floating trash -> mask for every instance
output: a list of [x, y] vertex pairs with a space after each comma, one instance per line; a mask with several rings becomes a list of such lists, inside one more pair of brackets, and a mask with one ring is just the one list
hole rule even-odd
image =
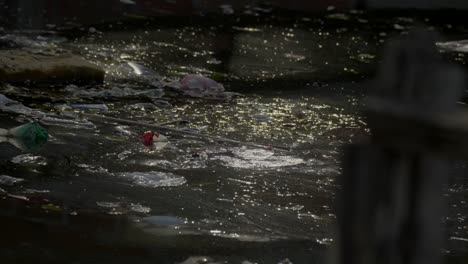
[[284, 56], [289, 59], [297, 61], [301, 61], [306, 59], [306, 57], [305, 56], [291, 53], [285, 53]]
[[41, 165], [47, 165], [46, 159], [44, 157], [40, 156], [35, 156], [31, 154], [22, 154], [24, 155], [19, 155], [12, 158], [11, 162], [18, 164], [22, 164]]
[[193, 256], [188, 258], [184, 261], [177, 264], [215, 264], [219, 262], [212, 262], [214, 261], [213, 259], [209, 257], [199, 256]]
[[233, 154], [238, 157], [242, 159], [249, 160], [263, 160], [272, 157], [275, 153], [272, 151], [261, 149], [248, 149], [243, 147], [241, 148], [234, 148], [232, 151]]
[[205, 62], [208, 64], [217, 65], [218, 65], [222, 63], [223, 62], [214, 58], [211, 59]]
[[277, 263], [279, 264], [292, 264], [294, 263], [287, 258], [279, 262]]
[[24, 151], [37, 151], [45, 145], [48, 139], [48, 135], [47, 131], [43, 128], [36, 122], [31, 122], [7, 130], [5, 129], [0, 129], [0, 142], [8, 142], [20, 149]]
[[44, 204], [46, 205], [42, 205], [41, 208], [47, 211], [49, 211], [58, 212], [63, 211], [63, 207], [62, 209], [60, 206], [52, 204]]
[[118, 132], [125, 135], [130, 135], [133, 133], [128, 129], [131, 127], [124, 125], [120, 126], [116, 126], [115, 129]]
[[9, 98], [2, 94], [0, 94], [0, 110], [6, 112], [12, 113], [21, 114], [33, 117], [42, 117], [46, 115], [46, 114], [40, 111], [27, 107], [20, 103], [16, 101]]
[[82, 164], [78, 164], [77, 167], [84, 168], [86, 172], [93, 173], [108, 174], [108, 169], [105, 168], [99, 165], [94, 165]]
[[12, 198], [25, 201], [29, 201], [29, 198], [25, 197], [27, 196], [22, 196], [18, 195], [8, 194], [7, 196], [11, 198]]
[[399, 30], [405, 30], [405, 27], [401, 25], [397, 24], [392, 25], [394, 26], [394, 29]]
[[130, 179], [134, 184], [145, 187], [150, 187], [154, 188], [161, 187], [167, 187], [178, 186], [182, 185], [186, 183], [186, 179], [184, 177], [176, 175], [172, 173], [160, 172], [154, 171], [149, 172], [131, 172], [119, 173], [118, 175], [122, 177]]
[[163, 135], [156, 132], [150, 131], [148, 131], [144, 133], [143, 138], [143, 144], [148, 147], [153, 147], [157, 149], [161, 149], [165, 147], [169, 142], [167, 138]]
[[133, 153], [129, 150], [125, 150], [123, 151], [116, 156], [121, 160], [123, 160], [127, 159], [130, 154], [131, 154]]
[[302, 205], [295, 205], [295, 206], [288, 208], [294, 211], [299, 211], [303, 209], [305, 207]]
[[200, 97], [198, 98], [207, 97], [223, 97], [225, 90], [223, 85], [209, 78], [199, 75], [193, 74], [189, 74], [184, 77], [180, 82], [173, 83], [172, 87], [180, 89], [186, 95], [192, 97]]
[[243, 32], [262, 32], [263, 30], [259, 28], [246, 27], [242, 27], [235, 26], [231, 27], [235, 30]]
[[41, 41], [41, 39], [35, 40], [29, 38], [25, 36], [8, 34], [7, 35], [1, 36], [0, 39], [0, 47], [17, 48], [33, 48], [37, 49], [46, 48], [50, 48], [51, 44], [45, 41]]
[[164, 87], [165, 83], [161, 81], [162, 77], [157, 73], [151, 69], [148, 68], [138, 63], [134, 62], [125, 62], [115, 66], [108, 69], [107, 70], [106, 78], [114, 80], [125, 80], [138, 83], [143, 83], [149, 85], [153, 87], [160, 88]]
[[330, 245], [333, 241], [333, 239], [331, 238], [325, 238], [321, 239], [316, 239], [316, 242], [320, 243], [318, 244], [326, 245]]
[[171, 170], [178, 170], [197, 169], [201, 169], [207, 167], [206, 159], [202, 158], [194, 158], [193, 155], [182, 155], [172, 162], [167, 160], [150, 160], [146, 159], [140, 162], [141, 165], [152, 167], [156, 167], [160, 169]]
[[178, 217], [172, 216], [151, 216], [143, 219], [144, 222], [157, 225], [164, 226], [176, 226], [185, 224], [185, 220]]
[[161, 109], [165, 109], [173, 107], [172, 106], [168, 101], [160, 99], [152, 99], [152, 103], [157, 107]]
[[468, 238], [456, 237], [452, 236], [451, 238], [450, 236], [450, 240], [455, 240], [459, 241], [468, 242]]
[[40, 123], [45, 125], [54, 126], [58, 126], [73, 129], [87, 129], [92, 130], [96, 129], [96, 126], [92, 123], [86, 120], [74, 119], [75, 120], [70, 119], [66, 119], [57, 117], [46, 116], [40, 120]]
[[41, 194], [50, 193], [50, 191], [48, 190], [42, 190], [30, 189], [26, 189], [24, 192], [24, 193], [29, 194]]
[[131, 0], [120, 0], [120, 2], [125, 4], [134, 5], [136, 4], [136, 2]]
[[109, 202], [96, 202], [96, 205], [100, 206], [98, 207], [109, 208], [116, 208], [120, 207], [120, 204], [119, 203]]
[[468, 53], [468, 40], [458, 40], [460, 41], [441, 42], [436, 43], [436, 45], [440, 48], [444, 50], [456, 52]]
[[18, 183], [20, 183], [24, 181], [25, 180], [21, 178], [17, 178], [6, 175], [0, 175], [0, 185], [3, 185], [12, 186]]
[[143, 206], [142, 205], [137, 203], [138, 204], [135, 204], [131, 203], [130, 206], [130, 210], [137, 213], [141, 213], [146, 214], [151, 212], [151, 208]]
[[290, 166], [294, 166], [305, 163], [304, 159], [297, 158], [290, 156], [275, 156], [273, 152], [269, 150], [261, 149], [256, 149], [254, 150], [242, 148], [237, 148], [232, 151], [235, 157], [229, 156], [216, 156], [215, 158], [223, 162], [223, 165], [228, 167], [248, 169], [267, 169], [285, 167]]
[[99, 207], [107, 209], [108, 210], [105, 210], [107, 214], [112, 215], [122, 215], [126, 213], [127, 213], [127, 211], [126, 209], [121, 207], [120, 203], [108, 202], [96, 202], [96, 203]]

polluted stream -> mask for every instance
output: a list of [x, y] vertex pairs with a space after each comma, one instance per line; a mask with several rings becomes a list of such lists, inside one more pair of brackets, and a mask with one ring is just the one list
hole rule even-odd
[[[308, 28], [307, 23], [321, 23], [303, 17], [290, 28], [279, 25], [234, 26], [228, 31], [213, 27], [145, 28], [133, 31], [92, 29], [82, 37], [69, 39], [55, 35], [41, 38], [16, 32], [7, 36], [14, 47], [42, 49], [46, 52], [79, 54], [107, 70], [105, 84], [82, 87], [67, 85], [44, 88], [25, 85], [3, 85], [0, 91], [5, 97], [0, 119], [3, 128], [15, 127], [34, 119], [48, 131], [48, 143], [33, 151], [23, 151], [14, 143], [0, 142], [0, 185], [2, 225], [8, 227], [12, 238], [2, 242], [2, 254], [6, 259], [27, 261], [38, 257], [53, 261], [67, 260], [72, 255], [78, 263], [126, 263], [130, 261], [168, 263], [326, 263], [328, 250], [334, 239], [336, 218], [335, 203], [340, 188], [338, 181], [342, 146], [367, 135], [368, 131], [360, 113], [365, 92], [360, 82], [371, 76], [378, 56], [377, 52], [386, 36], [403, 29], [369, 33], [342, 26], [329, 30]], [[461, 176], [465, 162], [459, 163], [446, 192], [451, 208], [446, 219], [449, 241], [445, 254], [461, 254], [466, 251], [467, 207], [460, 197], [467, 197], [467, 180]], [[121, 123], [118, 119], [147, 124], [159, 124], [188, 134], [154, 130], [144, 126]], [[350, 15], [327, 18], [331, 20], [356, 19], [356, 23], [367, 24], [366, 20]], [[111, 117], [116, 119], [87, 118], [82, 113]], [[258, 144], [254, 148], [241, 142]], [[202, 135], [227, 139], [231, 142]]]

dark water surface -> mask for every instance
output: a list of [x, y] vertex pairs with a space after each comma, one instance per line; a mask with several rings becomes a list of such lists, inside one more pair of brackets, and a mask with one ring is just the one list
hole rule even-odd
[[[0, 143], [0, 173], [25, 180], [13, 186], [0, 186], [6, 193], [0, 195], [0, 223], [4, 230], [0, 254], [8, 263], [28, 263], [34, 260], [64, 263], [179, 263], [191, 257], [206, 256], [207, 262], [191, 260], [187, 263], [287, 263], [325, 263], [330, 245], [334, 242], [335, 198], [340, 188], [336, 183], [340, 172], [340, 147], [367, 135], [366, 126], [360, 115], [367, 80], [373, 75], [379, 58], [378, 51], [388, 36], [404, 31], [393, 25], [371, 31], [366, 30], [368, 21], [355, 13], [319, 19], [304, 17], [291, 24], [269, 23], [250, 25], [239, 24], [228, 28], [215, 26], [166, 28], [153, 25], [131, 30], [89, 29], [90, 33], [78, 38], [66, 39], [54, 35], [49, 39], [27, 36], [41, 45], [45, 52], [71, 52], [79, 54], [106, 68], [108, 75], [105, 85], [81, 88], [75, 86], [44, 88], [4, 85], [1, 92], [29, 106], [53, 114], [65, 103], [105, 103], [110, 109], [99, 114], [150, 123], [161, 123], [177, 120], [185, 121], [170, 126], [181, 129], [198, 129], [203, 134], [220, 136], [241, 141], [285, 147], [290, 151], [274, 151], [167, 133], [169, 144], [163, 148], [147, 148], [140, 138], [147, 129], [143, 127], [69, 118], [67, 123], [52, 119], [41, 121], [50, 134], [49, 144], [36, 153], [25, 153], [6, 143]], [[447, 227], [446, 256], [466, 256], [468, 224], [466, 220], [468, 187], [465, 162], [457, 162], [445, 191], [449, 207], [445, 222]], [[134, 92], [157, 89], [160, 81], [170, 82], [190, 73], [199, 73], [222, 82], [226, 89], [241, 95], [228, 100], [190, 98], [164, 94], [141, 95]], [[1, 127], [13, 127], [29, 119], [23, 116], [0, 112]], [[150, 69], [143, 76], [134, 76], [126, 65], [130, 61]], [[408, 23], [408, 19], [400, 19], [398, 23]]]

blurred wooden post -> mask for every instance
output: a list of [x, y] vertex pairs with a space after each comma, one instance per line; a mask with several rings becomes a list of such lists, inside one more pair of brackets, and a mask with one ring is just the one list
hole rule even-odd
[[457, 105], [466, 87], [464, 74], [460, 68], [442, 61], [435, 46], [436, 36], [431, 33], [415, 31], [403, 38], [391, 42], [387, 47], [380, 73], [375, 84], [375, 93], [369, 98], [365, 112], [371, 135], [368, 143], [347, 146], [344, 157], [341, 196], [338, 212], [339, 234], [338, 243], [338, 264], [441, 264], [442, 233], [441, 222], [444, 209], [442, 201], [442, 186], [448, 174], [449, 155], [468, 155], [468, 112]]

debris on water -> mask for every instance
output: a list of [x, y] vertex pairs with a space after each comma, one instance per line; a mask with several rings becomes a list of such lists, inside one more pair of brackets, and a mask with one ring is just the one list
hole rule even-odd
[[123, 160], [124, 160], [131, 154], [133, 153], [129, 150], [125, 150], [123, 151], [117, 155], [118, 159]]
[[25, 36], [8, 34], [7, 35], [1, 36], [0, 39], [0, 47], [15, 48], [33, 48], [38, 49], [51, 47], [51, 44], [44, 41], [36, 40], [31, 39]]
[[180, 82], [179, 88], [185, 93], [183, 94], [193, 97], [219, 97], [225, 90], [223, 85], [209, 78], [205, 77], [201, 75], [189, 74], [183, 78]]
[[262, 29], [258, 28], [247, 27], [243, 27], [233, 26], [232, 28], [235, 30], [245, 32], [262, 32]]
[[437, 42], [436, 45], [441, 49], [449, 51], [456, 52], [468, 53], [468, 40], [458, 40], [460, 41], [441, 42]]
[[119, 203], [109, 202], [96, 202], [96, 203], [99, 207], [108, 208], [116, 208], [120, 207], [120, 204]]
[[333, 239], [331, 238], [325, 238], [321, 239], [316, 239], [316, 242], [320, 243], [318, 244], [326, 245], [330, 245], [333, 241]]
[[76, 108], [82, 110], [102, 110], [106, 111], [109, 110], [107, 106], [108, 105], [102, 104], [69, 104], [71, 107]]
[[163, 135], [156, 132], [150, 131], [148, 131], [144, 133], [143, 138], [143, 144], [148, 147], [153, 147], [157, 149], [161, 149], [165, 147], [169, 142], [166, 136]]
[[97, 165], [79, 164], [76, 166], [78, 167], [86, 169], [84, 170], [91, 173], [97, 173], [106, 174], [108, 173], [108, 169], [105, 169], [104, 167]]
[[311, 218], [315, 220], [319, 220], [323, 219], [321, 217], [311, 213], [299, 213], [297, 216], [300, 218], [306, 217]]
[[63, 210], [60, 206], [52, 204], [44, 204], [46, 205], [42, 205], [41, 208], [47, 211], [51, 211], [58, 212], [63, 211]]
[[177, 264], [219, 264], [217, 263], [213, 263], [213, 259], [209, 257], [199, 256], [194, 256], [190, 257], [184, 261]]
[[131, 127], [124, 125], [120, 126], [116, 126], [115, 129], [118, 132], [125, 135], [130, 135], [133, 133], [128, 129]]
[[47, 116], [41, 119], [40, 118], [40, 123], [45, 125], [54, 126], [59, 126], [67, 128], [82, 129], [87, 129], [92, 130], [97, 129], [95, 125], [89, 121], [82, 119], [83, 120], [77, 119], [73, 119], [75, 120], [61, 118], [57, 117]]
[[461, 241], [468, 242], [468, 238], [454, 237], [453, 236], [449, 238], [451, 239], [449, 240], [456, 240]]
[[303, 209], [305, 207], [302, 205], [296, 205], [292, 207], [289, 208], [294, 211], [299, 211]]
[[0, 94], [0, 110], [4, 111], [5, 112], [12, 113], [21, 114], [33, 117], [42, 117], [46, 114], [40, 111], [29, 108], [18, 102], [9, 98], [2, 94]]
[[50, 191], [48, 190], [41, 190], [31, 189], [27, 189], [22, 193], [31, 194], [39, 194], [50, 193]]
[[397, 24], [394, 24], [394, 29], [399, 30], [405, 30], [405, 27], [401, 25]]
[[118, 175], [124, 178], [131, 180], [134, 184], [145, 187], [153, 187], [151, 188], [166, 187], [179, 186], [185, 184], [186, 180], [184, 177], [176, 175], [172, 173], [153, 171], [148, 172], [131, 172], [119, 173]]
[[172, 106], [168, 101], [160, 99], [153, 99], [151, 100], [153, 104], [157, 107], [161, 109], [171, 108]]
[[279, 264], [292, 264], [294, 263], [287, 258], [279, 262], [277, 263]]
[[127, 108], [134, 110], [145, 111], [154, 111], [159, 109], [155, 104], [151, 103], [135, 103], [137, 104], [128, 105]]
[[0, 142], [8, 142], [20, 149], [24, 151], [36, 151], [43, 147], [48, 139], [48, 135], [47, 131], [43, 128], [36, 122], [31, 122], [9, 129], [0, 129]]
[[205, 62], [208, 64], [217, 65], [218, 65], [222, 63], [223, 62], [214, 58], [211, 59]]
[[286, 58], [291, 59], [297, 61], [301, 61], [306, 59], [306, 57], [305, 56], [291, 53], [285, 53], [284, 55]]
[[25, 201], [29, 201], [29, 198], [25, 197], [27, 196], [22, 196], [18, 195], [8, 194], [7, 196], [11, 198], [12, 198]]
[[135, 203], [131, 203], [130, 206], [130, 210], [137, 213], [141, 213], [146, 214], [151, 212], [151, 208], [144, 206], [138, 203], [134, 204]]
[[148, 68], [136, 62], [125, 62], [115, 66], [113, 66], [107, 70], [106, 78], [112, 80], [126, 80], [132, 82], [141, 83], [152, 86], [152, 87], [161, 88], [164, 86], [164, 82], [162, 81], [162, 77], [157, 73], [151, 69]]
[[105, 212], [110, 215], [120, 215], [125, 214], [129, 211], [125, 209], [127, 208], [123, 208], [119, 202], [96, 202], [96, 205], [104, 209]]
[[107, 212], [107, 214], [112, 215], [122, 215], [126, 213], [126, 211], [120, 208], [112, 208], [111, 210]]
[[215, 158], [222, 162], [224, 166], [235, 168], [250, 169], [268, 169], [277, 168], [300, 165], [306, 162], [302, 159], [289, 156], [275, 156], [273, 152], [269, 150], [261, 149], [251, 150], [240, 148], [238, 148], [233, 150], [234, 157], [226, 155], [216, 156]]
[[231, 15], [234, 14], [234, 10], [232, 6], [230, 5], [224, 4], [226, 5], [221, 5], [219, 6], [221, 9], [223, 13], [223, 14], [227, 15]]
[[363, 63], [371, 63], [375, 59], [375, 55], [362, 53], [363, 54], [359, 54], [356, 56], [351, 56], [350, 58]]
[[132, 0], [120, 0], [120, 2], [125, 4], [134, 5], [136, 4], [136, 2]]
[[245, 147], [240, 147], [242, 148], [234, 148], [232, 151], [233, 154], [238, 157], [247, 160], [257, 159], [260, 160], [266, 159], [272, 157], [274, 154], [274, 152], [261, 149], [249, 149]]
[[143, 219], [144, 222], [157, 225], [164, 226], [176, 226], [185, 224], [186, 221], [183, 219], [178, 217], [172, 216], [151, 216]]
[[18, 164], [23, 164], [40, 165], [42, 166], [47, 165], [47, 162], [45, 158], [41, 156], [35, 156], [31, 154], [21, 154], [23, 155], [19, 155], [12, 158], [11, 162]]
[[0, 175], [0, 185], [3, 185], [12, 186], [18, 183], [20, 183], [24, 181], [25, 180], [21, 178], [17, 178], [6, 175]]

